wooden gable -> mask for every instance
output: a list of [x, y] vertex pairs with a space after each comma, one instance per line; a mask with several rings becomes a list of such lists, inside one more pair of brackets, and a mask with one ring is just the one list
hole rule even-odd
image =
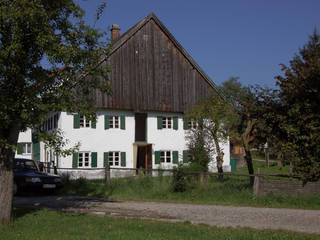
[[126, 32], [114, 43], [110, 54], [106, 62], [111, 65], [112, 69], [110, 74], [110, 78], [113, 95], [109, 96], [96, 92], [95, 99], [97, 106], [110, 109], [114, 109], [131, 110], [136, 112], [153, 111], [179, 112], [183, 113], [193, 105], [208, 95], [213, 91], [217, 91], [217, 88], [211, 80], [201, 69], [187, 53], [154, 14], [150, 14]]

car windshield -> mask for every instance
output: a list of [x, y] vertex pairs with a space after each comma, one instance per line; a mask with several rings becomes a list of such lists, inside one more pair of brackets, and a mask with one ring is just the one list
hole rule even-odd
[[15, 162], [15, 166], [14, 168], [18, 170], [38, 170], [38, 169], [34, 161], [30, 160], [26, 160], [22, 161], [16, 160]]

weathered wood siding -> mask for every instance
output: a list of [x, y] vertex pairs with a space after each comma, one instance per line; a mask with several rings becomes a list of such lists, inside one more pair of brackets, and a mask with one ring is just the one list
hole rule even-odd
[[136, 111], [156, 111], [179, 112], [185, 112], [194, 104], [213, 91], [213, 87], [207, 81], [200, 73], [174, 44], [153, 19], [151, 19], [138, 31], [112, 54], [108, 62], [112, 67], [110, 78], [113, 94], [111, 97], [106, 96], [96, 92], [96, 104], [101, 107], [115, 109], [124, 109]]

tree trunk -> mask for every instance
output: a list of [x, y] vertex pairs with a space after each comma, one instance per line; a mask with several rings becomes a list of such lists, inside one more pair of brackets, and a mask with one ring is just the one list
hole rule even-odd
[[1, 159], [0, 168], [0, 220], [0, 224], [4, 225], [8, 225], [11, 219], [12, 202], [13, 192], [13, 176], [12, 167], [11, 169], [5, 166], [3, 159]]
[[[253, 131], [253, 127], [255, 123], [255, 121], [253, 120], [248, 120], [247, 125], [247, 127], [245, 131], [242, 135], [242, 142], [245, 152], [245, 159], [247, 164], [248, 172], [251, 175], [255, 174], [254, 173], [254, 170], [252, 160], [249, 143], [250, 143], [251, 132]], [[253, 186], [254, 184], [254, 177], [255, 176], [250, 176], [250, 185]]]
[[9, 126], [9, 128], [5, 130], [2, 129], [0, 138], [5, 140], [7, 142], [0, 144], [0, 224], [5, 225], [9, 224], [11, 219], [12, 206], [13, 192], [13, 160], [15, 152], [13, 147], [17, 144], [18, 137], [19, 133], [19, 124], [14, 126]]
[[217, 169], [219, 174], [218, 175], [218, 179], [221, 180], [223, 179], [223, 159], [224, 153], [222, 152], [220, 147], [219, 144], [218, 140], [217, 135], [213, 134], [213, 138], [215, 143], [217, 154], [216, 160], [217, 162]]
[[[248, 172], [251, 175], [255, 174], [254, 173], [254, 169], [252, 161], [252, 158], [250, 150], [249, 150], [245, 148], [245, 159], [247, 164]], [[253, 186], [254, 184], [254, 176], [250, 176], [250, 185]]]

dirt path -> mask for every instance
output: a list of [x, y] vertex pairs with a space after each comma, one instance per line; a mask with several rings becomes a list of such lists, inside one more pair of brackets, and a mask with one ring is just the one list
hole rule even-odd
[[171, 203], [147, 202], [124, 201], [118, 202], [107, 201], [99, 199], [92, 199], [80, 197], [64, 196], [39, 196], [37, 197], [15, 197], [14, 202], [15, 206], [35, 207], [39, 208], [43, 207], [67, 211], [88, 213], [92, 214], [116, 216], [146, 218], [167, 221], [188, 221], [192, 223], [204, 223], [212, 226], [229, 227], [247, 227], [259, 229], [279, 229], [290, 230], [300, 232], [320, 234], [320, 210], [309, 210], [287, 209], [243, 207], [208, 205], [185, 204]]

